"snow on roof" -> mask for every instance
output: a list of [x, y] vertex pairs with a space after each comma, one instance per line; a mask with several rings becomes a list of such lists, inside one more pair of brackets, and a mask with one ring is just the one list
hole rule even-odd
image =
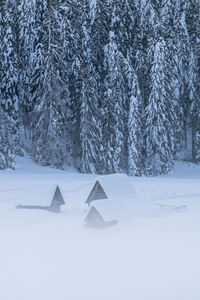
[[[100, 176], [97, 179], [101, 185], [109, 199], [96, 200], [92, 201], [91, 205], [95, 207], [106, 221], [113, 219], [119, 220], [128, 216], [128, 215], [132, 217], [136, 211], [139, 206], [140, 206], [141, 200], [139, 196], [135, 190], [128, 176], [124, 175], [115, 175]], [[91, 187], [91, 190], [95, 183], [95, 181]]]
[[[107, 199], [99, 200], [93, 200], [90, 205], [95, 207], [106, 221], [116, 219], [118, 220], [125, 219], [129, 216], [132, 217], [137, 214], [138, 205], [141, 205], [141, 201], [137, 193], [132, 184], [133, 178], [129, 178], [128, 176], [119, 174], [114, 175], [98, 176], [89, 179], [89, 181], [72, 181], [58, 184], [64, 199], [67, 205], [61, 209], [70, 213], [78, 213], [84, 219], [83, 211], [85, 215], [88, 213], [88, 205], [85, 203], [97, 180], [98, 180], [102, 187], [108, 197]], [[20, 199], [18, 204], [23, 205], [35, 205], [50, 206], [57, 186], [57, 184], [48, 184], [38, 184], [29, 186], [25, 191], [24, 196]]]
[[[58, 185], [56, 184], [35, 184], [37, 185], [32, 185], [27, 187], [21, 200], [19, 204], [24, 205], [33, 205], [50, 206], [54, 196], [56, 189]], [[62, 190], [60, 188], [62, 196]]]
[[90, 205], [92, 201], [97, 200], [107, 199], [108, 198], [104, 190], [98, 180], [97, 180], [88, 197], [86, 201], [87, 204]]

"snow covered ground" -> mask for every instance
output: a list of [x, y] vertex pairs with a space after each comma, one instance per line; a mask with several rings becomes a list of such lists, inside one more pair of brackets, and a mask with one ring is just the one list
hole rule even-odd
[[[151, 178], [139, 178], [116, 175], [101, 177], [90, 175], [82, 175], [73, 170], [61, 171], [37, 166], [26, 157], [18, 158], [16, 171], [0, 171], [0, 300], [7, 300], [183, 300], [200, 300], [200, 294], [200, 181], [200, 168], [192, 164], [177, 162], [172, 172], [168, 175]], [[116, 219], [120, 222], [116, 226], [104, 229], [92, 229], [84, 226], [84, 219], [88, 209], [84, 203], [96, 179], [99, 179], [109, 196], [109, 200], [98, 201], [94, 204], [106, 220]], [[39, 200], [41, 190], [42, 200], [48, 201], [48, 187], [57, 184], [61, 187], [66, 204], [62, 209], [62, 214], [53, 214], [47, 211], [31, 210], [17, 210], [15, 206], [21, 203], [33, 204]]]

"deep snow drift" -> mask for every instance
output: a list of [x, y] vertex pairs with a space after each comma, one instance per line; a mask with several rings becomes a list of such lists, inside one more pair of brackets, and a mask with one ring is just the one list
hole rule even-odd
[[[200, 276], [200, 262], [199, 258], [200, 248], [200, 168], [192, 164], [177, 162], [172, 172], [168, 175], [152, 178], [138, 178], [121, 175], [102, 176], [82, 175], [73, 170], [61, 171], [37, 166], [26, 157], [18, 158], [16, 171], [0, 171], [0, 300], [7, 300], [147, 300], [200, 300], [199, 280]], [[96, 201], [92, 203], [106, 220], [118, 219], [118, 225], [104, 229], [92, 229], [84, 226], [84, 219], [89, 209], [85, 202], [97, 178], [108, 195], [109, 199]], [[15, 205], [43, 203], [48, 205], [51, 200], [51, 188], [57, 184], [61, 187], [66, 204], [62, 209], [61, 214], [53, 214], [47, 211], [33, 210], [17, 210]]]

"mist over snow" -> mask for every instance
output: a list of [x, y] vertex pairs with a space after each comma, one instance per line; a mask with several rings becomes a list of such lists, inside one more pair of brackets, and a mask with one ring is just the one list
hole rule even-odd
[[[125, 300], [147, 300], [152, 299], [161, 300], [199, 300], [200, 294], [199, 280], [200, 272], [200, 263], [199, 259], [200, 243], [199, 229], [200, 223], [199, 213], [200, 205], [200, 168], [190, 163], [177, 162], [171, 174], [153, 178], [139, 177], [130, 177], [118, 174], [107, 176], [84, 175], [72, 170], [63, 171], [37, 166], [26, 156], [22, 158], [17, 158], [17, 171], [0, 171], [0, 264], [1, 268], [0, 277], [0, 299], [5, 300], [69, 300]], [[106, 220], [118, 219], [118, 223], [112, 227], [101, 229], [89, 228], [84, 226], [84, 220], [89, 209], [85, 202], [97, 178], [108, 195], [108, 199], [91, 202]], [[62, 206], [60, 215], [40, 210], [17, 210], [16, 205], [23, 203], [35, 204], [42, 195], [42, 199], [48, 202], [49, 192], [48, 188], [56, 184], [60, 185], [66, 205]]]
[[200, 88], [200, 0], [56, 0], [1, 0], [0, 6], [0, 300], [200, 300]]

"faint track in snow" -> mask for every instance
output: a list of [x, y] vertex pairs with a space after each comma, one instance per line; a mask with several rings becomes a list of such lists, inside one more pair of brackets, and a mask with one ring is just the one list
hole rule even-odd
[[182, 210], [187, 208], [187, 205], [182, 205], [178, 206], [165, 204], [161, 203], [155, 203], [155, 205], [163, 209], [167, 208], [167, 209]]
[[23, 190], [27, 189], [24, 187], [23, 188], [19, 188], [5, 189], [1, 190], [0, 188], [0, 193], [7, 192], [16, 191]]
[[[88, 184], [72, 190], [64, 191], [62, 192], [65, 193], [70, 193], [79, 191], [86, 188], [87, 187], [91, 186], [93, 183], [94, 182], [92, 182]], [[12, 192], [17, 191], [24, 190], [27, 188], [25, 187], [22, 187], [18, 188], [4, 189], [0, 189], [0, 193], [8, 192]]]
[[79, 191], [85, 189], [87, 187], [91, 186], [92, 183], [90, 183], [88, 184], [83, 186], [79, 188], [73, 189], [74, 190], [63, 191], [63, 195], [65, 193], [71, 193]]
[[15, 201], [13, 202], [18, 201], [22, 199], [19, 197], [15, 198], [6, 198], [0, 199], [0, 203], [6, 202], [10, 202]]
[[162, 198], [156, 199], [156, 201], [159, 200], [164, 200], [173, 199], [182, 198], [195, 197], [199, 196], [200, 198], [200, 193], [195, 193], [197, 194], [187, 194], [172, 196], [170, 196]]

